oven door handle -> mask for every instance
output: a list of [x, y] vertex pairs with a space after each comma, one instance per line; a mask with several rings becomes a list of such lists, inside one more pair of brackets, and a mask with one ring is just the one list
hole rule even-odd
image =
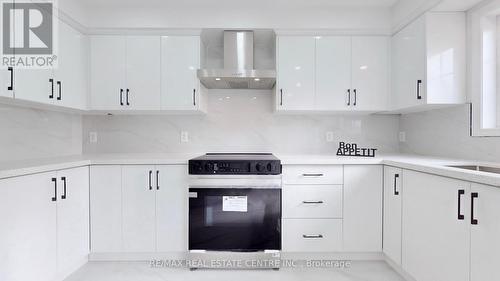
[[323, 235], [322, 234], [310, 235], [303, 234], [302, 237], [306, 239], [322, 239], [323, 237]]

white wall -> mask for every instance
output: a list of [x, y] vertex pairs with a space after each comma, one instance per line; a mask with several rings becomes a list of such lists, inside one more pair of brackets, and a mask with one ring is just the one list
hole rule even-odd
[[[363, 146], [379, 148], [383, 152], [398, 152], [397, 132], [399, 123], [397, 116], [318, 116], [279, 115], [272, 112], [272, 94], [266, 91], [255, 94], [251, 91], [243, 92], [219, 91], [208, 95], [208, 115], [189, 116], [85, 116], [83, 120], [84, 136], [84, 153], [116, 153], [193, 152], [226, 151], [266, 151], [295, 154], [306, 153], [320, 153], [335, 154], [339, 141], [347, 141], [356, 142]], [[98, 144], [89, 144], [87, 136], [90, 131], [98, 132]], [[183, 129], [189, 132], [190, 143], [180, 143], [180, 133]], [[334, 131], [336, 142], [326, 143], [325, 131]]]
[[40, 158], [81, 154], [82, 150], [82, 123], [81, 116], [70, 114], [14, 107], [0, 104], [0, 161], [18, 160], [34, 158]]
[[426, 155], [486, 161], [499, 162], [500, 156], [500, 137], [471, 137], [469, 126], [469, 105], [462, 105], [462, 106], [413, 114], [403, 115], [400, 120], [400, 130], [406, 132], [407, 141], [400, 146], [401, 152], [406, 153], [412, 153]]

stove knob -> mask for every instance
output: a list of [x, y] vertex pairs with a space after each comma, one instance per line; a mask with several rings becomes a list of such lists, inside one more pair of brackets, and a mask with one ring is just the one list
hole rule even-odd
[[256, 166], [257, 171], [260, 172], [265, 172], [266, 170], [266, 166], [264, 164], [260, 163], [259, 162]]
[[213, 170], [213, 165], [211, 163], [207, 163], [206, 165], [205, 163], [205, 169], [208, 173], [209, 172]]
[[267, 168], [267, 169], [270, 173], [273, 169], [273, 167], [271, 163], [268, 163]]

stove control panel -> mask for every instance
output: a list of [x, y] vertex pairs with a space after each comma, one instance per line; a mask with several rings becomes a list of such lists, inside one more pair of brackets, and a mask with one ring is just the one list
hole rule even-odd
[[189, 174], [194, 175], [207, 175], [212, 174], [235, 175], [280, 175], [282, 169], [280, 160], [201, 160], [193, 159], [189, 161]]

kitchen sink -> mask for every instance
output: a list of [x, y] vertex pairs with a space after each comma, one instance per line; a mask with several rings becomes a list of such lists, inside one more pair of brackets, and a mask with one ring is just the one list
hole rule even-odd
[[500, 167], [485, 166], [477, 165], [450, 165], [452, 166], [448, 166], [448, 167], [461, 169], [474, 171], [478, 171], [491, 173], [500, 174]]

